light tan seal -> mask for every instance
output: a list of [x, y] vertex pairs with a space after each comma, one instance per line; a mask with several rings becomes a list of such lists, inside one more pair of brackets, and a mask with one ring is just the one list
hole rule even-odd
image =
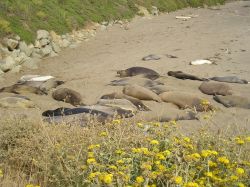
[[73, 90], [66, 88], [60, 88], [56, 90], [55, 90], [52, 95], [52, 97], [56, 100], [60, 101], [64, 101], [64, 102], [72, 104], [74, 106], [84, 105], [82, 101], [82, 97], [81, 94]]
[[48, 94], [44, 92], [37, 87], [29, 86], [31, 85], [21, 84], [14, 84], [14, 85], [6, 87], [1, 88], [0, 91], [1, 92], [7, 92], [11, 93], [20, 94], [32, 93], [40, 95]]
[[123, 93], [129, 96], [142, 100], [152, 100], [158, 102], [162, 102], [161, 98], [155, 93], [152, 91], [144, 87], [134, 84], [132, 85], [128, 85], [123, 88]]
[[0, 99], [0, 107], [7, 108], [35, 108], [35, 104], [32, 101], [25, 97], [19, 97], [14, 96], [10, 97], [5, 97]]
[[112, 93], [103, 95], [100, 99], [111, 99], [109, 100], [116, 99], [125, 99], [129, 101], [134, 105], [136, 106], [138, 110], [143, 111], [150, 111], [150, 110], [143, 102], [136, 98], [129, 96], [126, 95], [122, 93], [114, 92]]
[[197, 111], [202, 112], [200, 111], [205, 111], [212, 110], [213, 108], [211, 104], [209, 102], [194, 95], [192, 95], [188, 93], [179, 92], [175, 91], [169, 91], [171, 92], [166, 92], [159, 95], [164, 102], [172, 103], [176, 105], [180, 108], [182, 109], [189, 108], [195, 108], [196, 110]]
[[233, 92], [232, 91], [231, 87], [228, 85], [227, 84], [218, 82], [204, 81], [200, 86], [199, 88], [202, 93], [209, 95], [221, 95], [225, 96], [228, 95], [232, 95]]

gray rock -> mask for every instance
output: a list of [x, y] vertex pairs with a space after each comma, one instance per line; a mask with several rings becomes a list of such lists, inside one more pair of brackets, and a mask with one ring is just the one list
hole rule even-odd
[[44, 47], [49, 44], [50, 44], [50, 40], [46, 38], [47, 39], [44, 38], [39, 41], [41, 46]]
[[10, 56], [15, 59], [16, 58], [20, 55], [21, 52], [20, 49], [17, 49], [13, 50]]
[[22, 64], [27, 58], [29, 58], [24, 52], [20, 52], [18, 56], [18, 57], [15, 58], [15, 60], [18, 64]]
[[65, 48], [69, 46], [70, 45], [70, 41], [66, 40], [68, 39], [63, 39], [62, 42], [62, 47]]
[[34, 46], [36, 48], [41, 48], [42, 47], [39, 41], [37, 40], [36, 39]]
[[55, 57], [59, 55], [53, 51], [50, 53], [50, 57]]
[[[0, 69], [0, 76], [5, 73]], [[1, 59], [0, 62], [1, 64]]]
[[20, 41], [21, 40], [20, 36], [16, 35], [14, 38], [15, 40]]
[[100, 28], [101, 31], [107, 30], [107, 26], [103, 25], [101, 25]]
[[54, 42], [51, 43], [53, 51], [56, 51], [54, 52], [59, 53], [61, 50], [58, 44]]
[[11, 69], [10, 73], [19, 73], [21, 70], [22, 66], [20, 65], [15, 66], [13, 69]]
[[60, 39], [61, 41], [61, 36], [60, 36], [53, 31], [52, 32], [51, 30], [50, 35], [52, 39], [52, 41], [56, 42], [57, 44]]
[[27, 45], [24, 41], [21, 41], [19, 44], [19, 48], [21, 52], [24, 52], [27, 56], [31, 56], [32, 52], [33, 49], [28, 46]]
[[17, 40], [11, 39], [6, 39], [8, 38], [4, 39], [4, 43], [9, 50], [12, 51], [17, 48], [17, 47], [19, 43]]
[[152, 10], [151, 11], [152, 15], [157, 16], [159, 15], [159, 11], [157, 7], [156, 6], [152, 6]]
[[44, 39], [48, 39], [49, 37], [49, 32], [45, 30], [38, 30], [37, 33], [37, 39], [39, 40]]
[[14, 59], [10, 56], [6, 57], [4, 60], [0, 60], [0, 69], [4, 72], [6, 72], [10, 70], [16, 66], [17, 65]]
[[38, 69], [38, 62], [41, 60], [37, 58], [28, 58], [28, 60], [27, 58], [23, 64], [23, 66], [28, 68], [31, 69]]
[[49, 55], [53, 50], [52, 51], [52, 46], [48, 45], [46, 46], [45, 47], [40, 49], [40, 54], [43, 56], [41, 57], [45, 57]]

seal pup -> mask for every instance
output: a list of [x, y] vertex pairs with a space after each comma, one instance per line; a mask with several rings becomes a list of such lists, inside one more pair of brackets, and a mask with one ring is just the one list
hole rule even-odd
[[121, 70], [117, 71], [117, 73], [119, 76], [120, 77], [130, 77], [134, 76], [141, 75], [149, 79], [154, 80], [159, 78], [160, 77], [159, 73], [158, 73], [155, 71], [151, 69], [143, 67], [133, 67], [129, 68], [125, 70]]
[[158, 56], [153, 54], [150, 54], [150, 55], [143, 57], [142, 60], [145, 61], [159, 60], [162, 58]]
[[97, 105], [99, 105], [113, 107], [118, 107], [123, 109], [133, 111], [131, 112], [136, 113], [138, 110], [136, 106], [131, 102], [129, 100], [123, 99], [112, 99], [114, 100], [106, 99], [101, 99], [97, 102]]
[[198, 77], [194, 75], [188, 74], [181, 71], [170, 71], [169, 70], [168, 75], [176, 78], [185, 80], [186, 79], [195, 80], [204, 81], [208, 79]]
[[31, 100], [24, 96], [16, 97], [18, 96], [12, 96], [10, 97], [5, 97], [0, 99], [0, 107], [7, 108], [35, 108], [35, 105]]
[[240, 96], [233, 95], [221, 96], [216, 95], [215, 97], [214, 95], [214, 100], [222, 104], [226, 107], [236, 107], [241, 108], [250, 109], [250, 100], [244, 97]]
[[181, 109], [191, 108], [195, 108], [195, 110], [199, 112], [208, 111], [213, 109], [212, 105], [208, 102], [207, 101], [204, 105], [203, 102], [205, 100], [198, 97], [194, 95], [188, 94], [190, 93], [186, 93], [175, 91], [169, 91], [171, 92], [166, 92], [159, 95], [164, 102], [172, 103], [179, 107]]
[[7, 92], [11, 93], [20, 94], [32, 93], [40, 95], [47, 95], [47, 93], [43, 91], [36, 87], [31, 86], [24, 83], [25, 84], [15, 84], [11, 86], [1, 88], [0, 91], [1, 92]]
[[199, 87], [200, 91], [205, 94], [210, 95], [224, 95], [222, 96], [228, 95], [232, 95], [233, 92], [232, 91], [231, 87], [228, 85], [223, 83], [207, 81], [204, 81]]
[[119, 80], [115, 80], [111, 81], [112, 82], [108, 85], [115, 86], [125, 86], [131, 84], [135, 84], [146, 87], [149, 87], [157, 85], [163, 85], [163, 83], [159, 82], [159, 81], [147, 79], [148, 78], [133, 76], [135, 77], [129, 77], [123, 78]]
[[103, 95], [100, 99], [125, 99], [129, 101], [135, 105], [139, 111], [150, 111], [150, 109], [144, 104], [143, 103], [143, 102], [136, 98], [134, 98], [130, 96], [128, 96], [122, 93], [112, 92], [114, 93]]
[[236, 76], [227, 76], [223, 77], [213, 77], [208, 79], [220, 82], [234, 83], [243, 84], [248, 84], [249, 82], [247, 80], [241, 79]]
[[160, 97], [156, 94], [150, 90], [144, 87], [134, 84], [132, 85], [130, 85], [124, 86], [123, 90], [123, 94], [136, 98], [142, 100], [152, 100], [158, 102], [162, 102]]
[[84, 105], [82, 101], [82, 97], [81, 94], [73, 90], [66, 88], [60, 88], [56, 90], [52, 93], [52, 97], [56, 100], [60, 101], [64, 101], [64, 102], [72, 104], [73, 106]]

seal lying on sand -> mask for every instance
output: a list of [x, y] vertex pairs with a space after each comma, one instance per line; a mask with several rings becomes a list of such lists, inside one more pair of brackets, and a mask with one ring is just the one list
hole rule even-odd
[[165, 92], [172, 91], [173, 89], [164, 85], [154, 85], [156, 86], [147, 87], [145, 87], [149, 89], [158, 95]]
[[204, 81], [200, 86], [199, 88], [202, 93], [209, 95], [221, 95], [225, 96], [226, 95], [232, 95], [232, 90], [230, 86], [226, 84], [222, 83], [208, 81]]
[[156, 94], [150, 90], [144, 87], [138, 85], [132, 84], [134, 85], [128, 85], [123, 88], [123, 93], [126, 95], [142, 100], [151, 100], [159, 102], [161, 102], [161, 98]]
[[184, 79], [196, 80], [203, 81], [208, 79], [198, 77], [190, 74], [185, 73], [181, 71], [170, 71], [169, 70], [168, 75], [179, 79], [183, 79], [186, 80]]
[[129, 110], [133, 112], [134, 113], [136, 113], [138, 110], [136, 106], [128, 100], [124, 99], [112, 99], [114, 100], [106, 99], [100, 99], [97, 103], [97, 105], [99, 105], [111, 107], [118, 107], [125, 110]]
[[[188, 93], [179, 92], [175, 91], [170, 91], [172, 92], [166, 92], [159, 95], [164, 102], [172, 103], [176, 105], [180, 108], [182, 109], [189, 108], [194, 108], [199, 112], [206, 111], [214, 109], [213, 108], [209, 102], [204, 102], [204, 101], [206, 101], [196, 96], [192, 95]], [[203, 102], [206, 103], [204, 105]]]
[[136, 106], [138, 110], [143, 111], [150, 111], [150, 110], [147, 106], [143, 104], [143, 102], [136, 98], [131, 97], [121, 93], [114, 92], [110, 94], [103, 95], [100, 99], [125, 99], [129, 101], [134, 105]]
[[29, 99], [25, 97], [12, 96], [10, 97], [5, 97], [0, 99], [0, 107], [9, 108], [34, 108], [35, 106], [35, 104]]
[[208, 79], [220, 82], [237, 83], [240, 84], [248, 84], [248, 81], [243, 79], [241, 79], [235, 76], [227, 76], [223, 77], [213, 77]]
[[159, 60], [162, 58], [158, 56], [153, 54], [151, 54], [142, 58], [143, 61], [148, 61], [155, 60]]
[[93, 115], [101, 116], [105, 118], [112, 117], [113, 117], [116, 115], [127, 118], [130, 117], [134, 116], [135, 115], [131, 111], [119, 108], [120, 107], [113, 107], [97, 105], [94, 105], [90, 106], [86, 106], [74, 108], [58, 108], [54, 110], [49, 110], [42, 113], [42, 115], [46, 117], [61, 116], [73, 115], [78, 114], [85, 113]]
[[125, 86], [131, 84], [135, 84], [145, 87], [150, 87], [158, 85], [162, 85], [164, 84], [158, 81], [152, 80], [146, 78], [140, 77], [134, 76], [136, 77], [131, 77], [123, 78], [119, 80], [110, 81], [112, 82], [108, 85], [115, 86]]
[[125, 70], [121, 70], [117, 71], [117, 74], [121, 77], [130, 77], [139, 75], [143, 75], [143, 76], [152, 80], [154, 80], [160, 77], [160, 75], [155, 71], [151, 69], [143, 67], [133, 67], [129, 68]]
[[6, 87], [1, 88], [0, 91], [1, 92], [7, 92], [11, 93], [20, 94], [32, 93], [40, 95], [48, 94], [45, 92], [44, 92], [41, 90], [39, 88], [24, 84], [14, 84], [14, 85]]
[[222, 104], [226, 107], [237, 107], [241, 108], [250, 109], [250, 100], [244, 97], [240, 96], [233, 95], [230, 95], [226, 96], [214, 96], [214, 100]]
[[64, 102], [72, 104], [74, 106], [80, 105], [84, 105], [82, 101], [82, 97], [81, 94], [73, 90], [66, 88], [60, 88], [56, 90], [55, 90], [52, 95], [52, 97], [56, 100], [60, 101], [64, 101]]

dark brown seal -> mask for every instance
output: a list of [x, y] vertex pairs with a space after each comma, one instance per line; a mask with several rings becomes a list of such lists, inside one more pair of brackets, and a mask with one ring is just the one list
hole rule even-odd
[[193, 75], [185, 73], [181, 71], [170, 71], [169, 70], [168, 75], [176, 78], [186, 80], [184, 79], [196, 80], [203, 81], [208, 79], [198, 77], [198, 76]]
[[151, 69], [143, 67], [133, 67], [129, 68], [125, 70], [121, 70], [117, 71], [117, 74], [121, 77], [129, 77], [134, 76], [141, 75], [152, 80], [158, 79], [160, 76], [157, 72]]
[[72, 104], [73, 106], [84, 105], [82, 101], [82, 97], [81, 94], [73, 90], [66, 88], [60, 88], [56, 90], [55, 90], [52, 95], [52, 97], [56, 100], [60, 101], [64, 101], [64, 102]]

